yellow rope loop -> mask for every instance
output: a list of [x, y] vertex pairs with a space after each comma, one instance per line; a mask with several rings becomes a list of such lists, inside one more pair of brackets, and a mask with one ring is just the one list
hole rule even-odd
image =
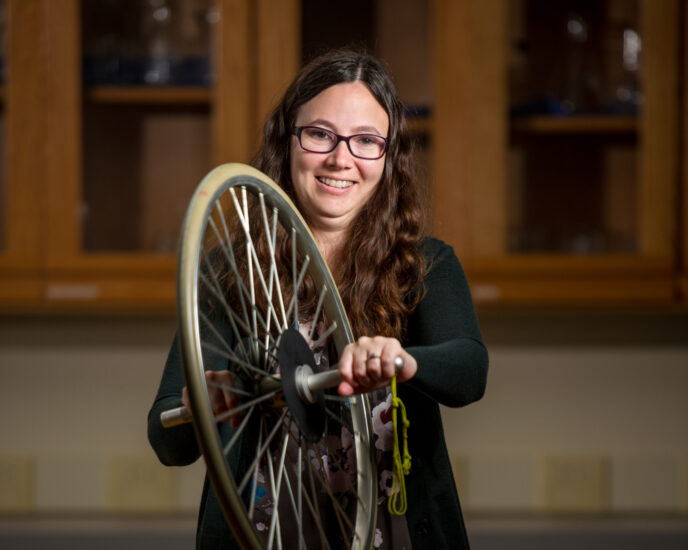
[[[411, 456], [408, 450], [408, 440], [407, 431], [410, 424], [407, 418], [404, 403], [397, 397], [396, 376], [392, 379], [391, 386], [393, 411], [392, 409], [394, 438], [393, 451], [393, 476], [391, 492], [388, 502], [388, 510], [391, 515], [405, 515], [407, 508], [407, 502], [405, 482], [405, 476], [409, 474], [411, 467]], [[397, 409], [401, 409], [402, 429], [402, 433], [404, 449], [403, 462], [402, 460], [399, 446], [397, 424]]]

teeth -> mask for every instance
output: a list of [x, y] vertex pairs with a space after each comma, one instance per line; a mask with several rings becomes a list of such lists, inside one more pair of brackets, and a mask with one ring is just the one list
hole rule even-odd
[[339, 180], [333, 179], [325, 177], [318, 177], [319, 181], [329, 186], [337, 188], [345, 188], [349, 187], [353, 185], [353, 181]]

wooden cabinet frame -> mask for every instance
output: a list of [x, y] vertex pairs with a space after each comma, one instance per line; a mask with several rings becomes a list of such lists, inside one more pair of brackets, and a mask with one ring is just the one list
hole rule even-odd
[[45, 89], [43, 83], [40, 43], [41, 15], [40, 6], [34, 1], [6, 0], [6, 9], [8, 22], [6, 43], [7, 57], [7, 79], [4, 88], [5, 136], [5, 185], [3, 203], [6, 241], [0, 254], [0, 302], [15, 307], [39, 299], [41, 290], [39, 269], [42, 229], [36, 221], [42, 206], [41, 183], [44, 177], [42, 138], [42, 121]]

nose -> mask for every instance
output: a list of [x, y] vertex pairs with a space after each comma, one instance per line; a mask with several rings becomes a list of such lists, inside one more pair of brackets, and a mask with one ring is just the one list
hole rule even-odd
[[331, 164], [337, 166], [348, 166], [352, 159], [353, 158], [346, 142], [341, 140], [335, 147], [328, 155], [328, 159]]

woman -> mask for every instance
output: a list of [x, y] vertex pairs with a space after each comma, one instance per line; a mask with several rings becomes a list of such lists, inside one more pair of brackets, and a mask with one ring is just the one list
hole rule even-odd
[[[338, 364], [342, 381], [337, 391], [342, 395], [374, 392], [372, 401], [377, 410], [385, 405], [388, 388], [395, 374], [394, 359], [400, 355], [405, 364], [397, 376], [400, 398], [404, 401], [410, 423], [408, 442], [414, 465], [406, 480], [408, 509], [404, 517], [391, 517], [383, 510], [378, 516], [377, 548], [465, 548], [469, 547], [443, 434], [439, 405], [462, 406], [482, 398], [485, 388], [488, 362], [465, 277], [452, 248], [425, 235], [425, 192], [415, 170], [411, 143], [400, 102], [390, 78], [377, 60], [366, 54], [345, 50], [328, 53], [310, 62], [299, 73], [265, 124], [263, 144], [253, 164], [278, 183], [293, 200], [310, 227], [336, 282], [357, 340], [344, 349]], [[172, 384], [168, 372], [181, 367], [174, 345], [156, 400], [149, 416], [149, 438], [163, 464], [187, 464], [199, 456], [188, 426], [185, 433], [166, 432], [159, 424], [159, 412], [174, 405], [171, 396], [183, 397], [178, 376]], [[229, 536], [213, 492], [206, 482], [199, 522], [199, 546], [210, 547]], [[231, 409], [236, 403], [233, 393], [217, 391], [213, 398], [218, 410]], [[233, 375], [227, 371], [208, 375], [231, 383]]]

